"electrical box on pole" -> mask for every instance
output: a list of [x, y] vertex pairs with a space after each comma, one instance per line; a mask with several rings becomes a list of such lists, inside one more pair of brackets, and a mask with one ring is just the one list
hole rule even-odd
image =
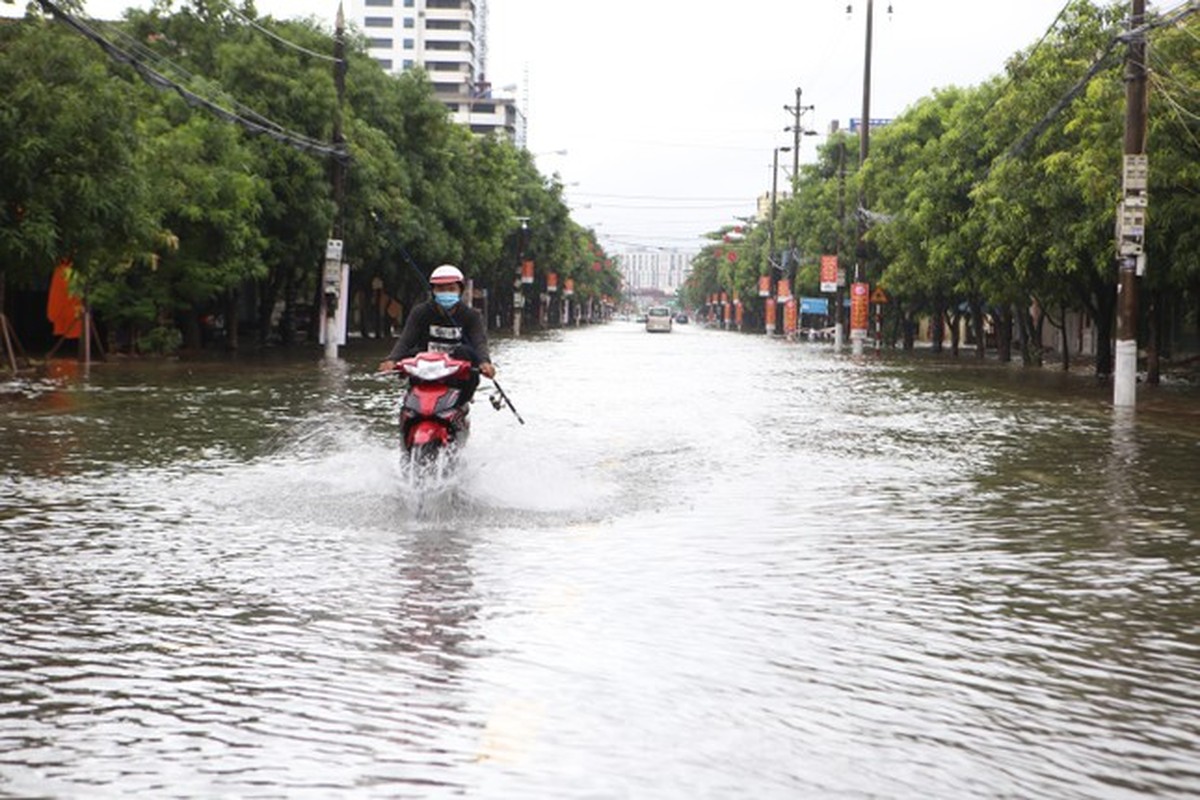
[[1136, 275], [1141, 278], [1145, 271], [1145, 257], [1144, 253], [1147, 209], [1148, 205], [1148, 157], [1144, 154], [1125, 154], [1124, 159], [1123, 186], [1123, 197], [1117, 213], [1117, 233], [1118, 253], [1126, 269], [1131, 259]]

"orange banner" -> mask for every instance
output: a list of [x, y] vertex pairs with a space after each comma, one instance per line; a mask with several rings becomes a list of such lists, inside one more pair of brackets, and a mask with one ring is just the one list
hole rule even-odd
[[521, 284], [532, 284], [534, 280], [534, 261], [530, 260], [526, 260], [522, 262], [521, 277]]
[[547, 274], [547, 292], [553, 293], [558, 291], [557, 290], [558, 277], [556, 272], [551, 272]]
[[79, 321], [82, 313], [82, 302], [70, 293], [67, 278], [67, 274], [71, 264], [70, 260], [63, 260], [56, 268], [51, 281], [47, 303], [47, 318], [52, 323], [54, 335], [69, 339], [80, 338], [82, 327]]
[[767, 333], [774, 333], [776, 322], [776, 301], [772, 298], [768, 298], [765, 303], [765, 328]]
[[851, 289], [851, 331], [867, 331], [869, 323], [869, 285], [865, 283], [853, 283]]
[[769, 297], [771, 293], [770, 288], [770, 280], [769, 276], [760, 276], [758, 280], [758, 292], [759, 296], [764, 298]]
[[822, 255], [820, 265], [820, 292], [833, 292], [837, 291], [838, 281], [838, 257], [835, 255]]
[[793, 334], [797, 331], [798, 311], [798, 305], [794, 297], [787, 300], [784, 309], [784, 330], [786, 334]]
[[777, 297], [780, 302], [786, 302], [792, 297], [790, 283], [786, 278], [779, 279], [777, 286]]

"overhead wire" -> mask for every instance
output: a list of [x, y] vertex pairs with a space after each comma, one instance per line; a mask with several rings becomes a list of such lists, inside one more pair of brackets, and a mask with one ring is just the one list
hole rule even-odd
[[[192, 84], [204, 79], [198, 77], [160, 52], [149, 47], [138, 39], [131, 35], [120, 26], [106, 23], [93, 18], [79, 16], [92, 28], [102, 27], [108, 36], [121, 39], [127, 48], [131, 49], [142, 55], [145, 60], [154, 64], [159, 72], [165, 73], [169, 71], [186, 82]], [[252, 108], [241, 103], [222, 90], [218, 94], [221, 102], [234, 108], [240, 115], [280, 132], [288, 132], [284, 126], [264, 116]]]
[[253, 28], [282, 44], [297, 51], [316, 58], [336, 63], [344, 62], [344, 60], [325, 54], [314, 51], [291, 41], [260, 25], [257, 21], [243, 15], [230, 5], [227, 10], [235, 17], [243, 21]]
[[1194, 120], [1200, 121], [1200, 115], [1190, 111], [1182, 106], [1163, 88], [1159, 87], [1157, 94], [1164, 99], [1174, 115], [1176, 119], [1183, 128], [1186, 134], [1196, 146], [1197, 152], [1200, 153], [1200, 140], [1187, 121], [1184, 117], [1190, 117]]
[[204, 108], [219, 118], [238, 125], [252, 134], [264, 135], [298, 150], [335, 158], [344, 161], [349, 160], [349, 154], [343, 143], [329, 144], [288, 129], [251, 110], [234, 111], [184, 86], [150, 66], [144, 59], [119, 46], [79, 17], [62, 9], [50, 0], [36, 0], [42, 7], [56, 19], [99, 46], [113, 60], [131, 67], [148, 85], [160, 90], [173, 90], [190, 106]]

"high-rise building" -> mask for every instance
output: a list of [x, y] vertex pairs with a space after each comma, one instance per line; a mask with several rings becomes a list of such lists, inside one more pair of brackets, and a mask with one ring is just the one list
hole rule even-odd
[[625, 288], [632, 291], [652, 289], [671, 295], [685, 282], [691, 271], [694, 254], [678, 250], [669, 250], [640, 248], [613, 253], [624, 281]]
[[522, 145], [524, 137], [524, 121], [514, 99], [494, 96], [486, 76], [486, 0], [350, 0], [348, 18], [367, 38], [368, 52], [386, 70], [394, 74], [418, 67], [426, 72], [437, 96], [448, 107], [455, 121], [465, 125], [478, 134], [502, 133]]

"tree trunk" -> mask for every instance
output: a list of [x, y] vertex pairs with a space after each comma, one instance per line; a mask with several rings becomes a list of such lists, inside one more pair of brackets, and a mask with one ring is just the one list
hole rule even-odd
[[1025, 309], [1020, 309], [1016, 316], [1018, 328], [1019, 345], [1021, 353], [1023, 366], [1028, 367], [1032, 366], [1033, 361], [1031, 343], [1032, 332], [1031, 329], [1031, 322], [1028, 313]]
[[1044, 367], [1044, 349], [1042, 345], [1046, 316], [1044, 313], [1040, 313], [1033, 328], [1033, 346], [1034, 365], [1040, 367]]
[[1100, 377], [1107, 377], [1111, 376], [1113, 365], [1113, 347], [1114, 319], [1116, 300], [1115, 286], [1110, 283], [1101, 285], [1094, 294], [1096, 305], [1096, 314], [1093, 320], [1096, 327], [1097, 342], [1096, 375]]
[[1149, 305], [1147, 310], [1148, 324], [1147, 359], [1147, 384], [1156, 386], [1160, 384], [1161, 374], [1161, 354], [1164, 328], [1162, 308], [1164, 299], [1161, 290], [1148, 293]]
[[1062, 370], [1069, 373], [1071, 356], [1070, 355], [1070, 342], [1067, 327], [1067, 309], [1065, 304], [1060, 304], [1061, 338], [1063, 348], [1062, 359]]
[[284, 279], [283, 308], [279, 323], [279, 330], [280, 340], [283, 345], [292, 345], [296, 342], [295, 297], [295, 281], [294, 270], [289, 269]]
[[932, 337], [932, 352], [938, 354], [942, 353], [944, 348], [945, 334], [945, 303], [939, 298], [934, 301], [934, 313], [932, 319], [933, 324]]
[[202, 349], [202, 343], [201, 330], [199, 322], [199, 314], [197, 309], [191, 308], [188, 312], [184, 314], [182, 329], [183, 329], [183, 346], [185, 350], [198, 351]]
[[971, 320], [975, 331], [976, 341], [976, 357], [980, 360], [986, 359], [986, 344], [984, 318], [982, 303], [974, 299], [970, 303]]
[[960, 332], [960, 328], [961, 314], [956, 310], [953, 314], [949, 315], [951, 346], [951, 355], [956, 358], [959, 356]]
[[239, 314], [238, 301], [239, 293], [237, 289], [230, 289], [225, 296], [225, 330], [226, 334], [225, 349], [229, 352], [236, 352], [239, 347]]
[[1005, 305], [1000, 312], [994, 315], [994, 321], [997, 333], [997, 351], [1000, 362], [1006, 364], [1010, 362], [1012, 358], [1013, 315], [1011, 306]]
[[915, 347], [915, 329], [916, 325], [915, 314], [915, 309], [911, 310], [906, 310], [900, 315], [903, 322], [903, 350], [910, 353], [914, 351]]
[[269, 341], [274, 307], [279, 294], [280, 281], [277, 275], [272, 274], [264, 281], [258, 283], [259, 290], [258, 305], [258, 333], [257, 337], [260, 345], [264, 345]]

